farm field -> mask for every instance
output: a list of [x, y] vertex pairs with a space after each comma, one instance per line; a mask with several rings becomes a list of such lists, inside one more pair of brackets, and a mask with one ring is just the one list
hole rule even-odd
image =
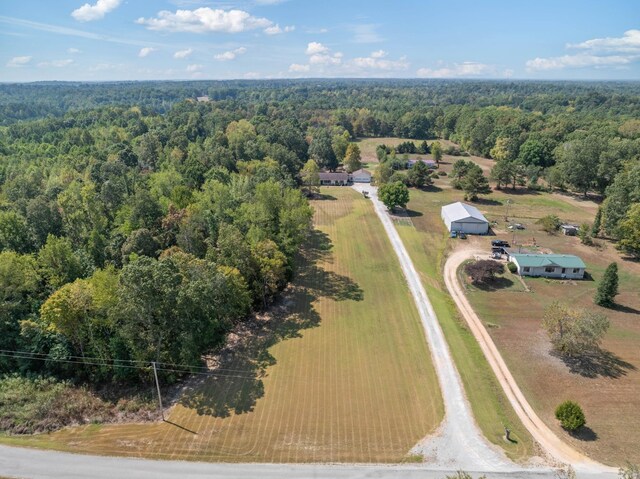
[[80, 427], [27, 438], [3, 438], [2, 442], [89, 453], [177, 459], [241, 462], [398, 462], [418, 460], [408, 452], [418, 441], [438, 427], [444, 411], [436, 377], [418, 315], [393, 252], [370, 203], [350, 188], [323, 188], [323, 200], [313, 201], [315, 230], [302, 252], [293, 286], [269, 319], [263, 317], [256, 339], [225, 362], [224, 376], [202, 376], [190, 383], [164, 423]]

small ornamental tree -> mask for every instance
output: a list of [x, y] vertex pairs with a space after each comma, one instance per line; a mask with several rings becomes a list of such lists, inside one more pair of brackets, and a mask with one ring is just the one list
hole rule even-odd
[[471, 278], [473, 283], [482, 283], [493, 280], [497, 274], [504, 272], [504, 267], [501, 263], [491, 260], [479, 260], [465, 264], [465, 271]]
[[562, 427], [566, 430], [572, 433], [578, 430], [586, 424], [586, 421], [584, 413], [578, 404], [572, 401], [565, 401], [558, 406], [555, 411], [555, 417], [559, 420]]
[[558, 216], [554, 215], [548, 215], [539, 219], [536, 223], [541, 225], [543, 230], [550, 234], [554, 234], [560, 229], [561, 221]]
[[605, 307], [611, 307], [614, 303], [614, 299], [618, 292], [618, 285], [619, 281], [618, 276], [618, 270], [617, 263], [613, 262], [608, 266], [598, 287], [594, 298], [594, 302], [599, 305]]
[[405, 208], [409, 200], [409, 192], [405, 184], [399, 181], [386, 184], [380, 187], [379, 192], [379, 198], [388, 209], [392, 210], [396, 207], [400, 207]]

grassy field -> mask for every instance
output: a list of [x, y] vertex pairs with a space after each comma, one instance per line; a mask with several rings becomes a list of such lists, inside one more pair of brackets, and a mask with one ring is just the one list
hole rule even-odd
[[[457, 193], [449, 189], [437, 192], [411, 190], [411, 200], [408, 206], [410, 213], [410, 221], [403, 220], [395, 223], [400, 235], [413, 261], [421, 275], [423, 282], [445, 334], [458, 369], [460, 373], [477, 422], [488, 439], [505, 450], [508, 456], [517, 461], [523, 461], [536, 453], [532, 439], [511, 408], [472, 333], [467, 329], [466, 324], [459, 316], [455, 306], [447, 291], [442, 278], [442, 269], [446, 253], [449, 247], [448, 236], [440, 217], [440, 207], [454, 200]], [[517, 442], [508, 444], [503, 440], [504, 426], [508, 426]]]
[[290, 462], [398, 462], [416, 460], [407, 454], [414, 444], [437, 427], [443, 416], [443, 404], [419, 318], [391, 246], [368, 200], [348, 188], [325, 188], [323, 200], [314, 201], [316, 229], [304, 249], [292, 290], [269, 320], [264, 319], [257, 339], [225, 363], [225, 376], [214, 378], [205, 376], [191, 383], [169, 415], [170, 422], [144, 425], [90, 426], [65, 430], [51, 434], [2, 441], [82, 452], [196, 460]]

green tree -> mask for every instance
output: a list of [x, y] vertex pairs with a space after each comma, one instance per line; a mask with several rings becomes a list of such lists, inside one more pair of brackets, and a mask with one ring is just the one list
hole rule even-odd
[[257, 138], [255, 127], [248, 121], [244, 119], [240, 119], [242, 120], [230, 122], [226, 129], [226, 135], [228, 142], [229, 149], [232, 151], [237, 160], [246, 160], [257, 159], [250, 157], [251, 145]]
[[496, 188], [500, 189], [508, 184], [511, 180], [513, 176], [513, 162], [507, 161], [497, 161], [492, 168], [490, 174], [491, 179], [497, 183]]
[[263, 303], [263, 307], [266, 309], [269, 299], [285, 284], [286, 264], [286, 258], [273, 241], [269, 240], [263, 240], [252, 247], [252, 254], [256, 262], [258, 269], [261, 287], [261, 292]]
[[614, 262], [609, 264], [597, 289], [594, 299], [595, 304], [605, 307], [611, 307], [614, 303], [614, 299], [618, 292], [618, 285], [619, 281], [618, 276], [618, 268], [617, 263]]
[[333, 150], [337, 159], [339, 163], [344, 161], [347, 150], [350, 143], [349, 142], [350, 137], [348, 132], [344, 131], [345, 134], [339, 134], [333, 136], [331, 141]]
[[409, 192], [406, 186], [401, 181], [397, 181], [392, 183], [388, 183], [380, 187], [378, 191], [378, 196], [385, 206], [390, 210], [392, 210], [397, 207], [406, 208], [406, 206], [409, 201]]
[[324, 168], [333, 171], [337, 168], [339, 163], [333, 148], [331, 138], [329, 134], [326, 130], [320, 130], [314, 137], [311, 142], [309, 149], [309, 154], [316, 162], [320, 168]]
[[431, 174], [431, 170], [421, 161], [417, 161], [410, 169], [407, 174], [407, 181], [409, 185], [416, 187], [421, 188], [425, 186], [433, 184], [433, 182]]
[[622, 220], [620, 221], [618, 229], [619, 233], [619, 237], [618, 248], [636, 258], [640, 258], [640, 203], [636, 203], [631, 206]]
[[602, 226], [602, 206], [599, 206], [591, 229], [591, 235], [594, 237], [598, 237], [600, 233]]
[[559, 420], [562, 427], [569, 432], [575, 432], [585, 425], [586, 421], [584, 413], [579, 405], [572, 401], [564, 401], [555, 409], [555, 417]]
[[492, 191], [487, 178], [483, 174], [482, 170], [479, 166], [472, 164], [473, 166], [462, 180], [461, 185], [462, 188], [465, 193], [465, 199], [471, 201], [475, 201], [478, 199], [478, 195], [483, 195], [490, 194]]
[[540, 224], [543, 230], [550, 234], [556, 234], [559, 229], [562, 222], [558, 216], [551, 214], [552, 215], [547, 215], [543, 217], [536, 221], [536, 224]]
[[576, 140], [564, 143], [558, 150], [559, 160], [559, 164], [565, 177], [567, 182], [578, 191], [582, 192], [586, 198], [589, 190], [595, 186], [598, 175], [598, 171], [600, 156], [602, 149], [601, 141], [595, 136], [591, 136], [581, 140]]
[[27, 222], [22, 216], [12, 211], [0, 212], [0, 251], [5, 250], [12, 250], [21, 253], [29, 252], [32, 248], [32, 243]]
[[549, 336], [554, 349], [561, 354], [568, 357], [586, 355], [591, 354], [598, 351], [600, 342], [609, 328], [609, 322], [605, 315], [589, 310], [571, 309], [554, 301], [544, 312], [543, 325]]
[[439, 141], [434, 141], [430, 146], [431, 153], [436, 164], [439, 165], [441, 160], [442, 160], [443, 154], [443, 150], [441, 145]]
[[390, 179], [393, 174], [393, 170], [391, 166], [387, 160], [386, 162], [380, 163], [374, 172], [373, 177], [374, 183], [379, 186], [381, 186], [389, 182]]
[[347, 172], [351, 173], [361, 168], [362, 167], [361, 158], [361, 154], [359, 146], [355, 143], [350, 143], [347, 148], [344, 162]]
[[145, 228], [141, 228], [132, 232], [128, 237], [122, 246], [121, 250], [123, 258], [128, 258], [131, 254], [148, 256], [151, 257], [156, 257], [159, 247], [159, 245], [149, 230]]
[[473, 167], [477, 165], [471, 161], [461, 159], [454, 162], [451, 173], [450, 172], [451, 182], [452, 186], [457, 189], [462, 189], [462, 181], [464, 178]]
[[80, 260], [73, 250], [70, 241], [66, 238], [58, 238], [52, 235], [49, 235], [45, 244], [38, 253], [37, 258], [38, 265], [42, 275], [53, 290], [60, 288], [64, 284], [71, 282], [82, 276], [83, 272], [82, 264]]
[[302, 183], [306, 188], [308, 192], [315, 193], [319, 192], [320, 181], [319, 172], [319, 168], [316, 162], [312, 158], [305, 163], [305, 164], [300, 173]]

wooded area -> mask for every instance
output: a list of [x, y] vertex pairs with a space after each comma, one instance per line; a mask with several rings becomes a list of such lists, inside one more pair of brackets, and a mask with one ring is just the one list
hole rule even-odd
[[[101, 366], [1, 356], [0, 371], [47, 372], [61, 377], [103, 382], [148, 378], [148, 371], [125, 365], [157, 362], [198, 366], [203, 354], [221, 344], [232, 325], [253, 311], [266, 308], [291, 277], [295, 255], [309, 230], [312, 211], [300, 189], [300, 170], [310, 158], [320, 167], [332, 170], [353, 154], [348, 142], [363, 137], [392, 136], [420, 140], [415, 151], [427, 153], [429, 146], [421, 140], [439, 138], [454, 141], [463, 151], [496, 159], [491, 176], [501, 188], [563, 188], [581, 194], [601, 195], [604, 199], [593, 233], [614, 237], [628, 254], [640, 256], [640, 83], [621, 83], [377, 80], [286, 80], [272, 81], [108, 83], [98, 84], [48, 83], [0, 85], [0, 201], [0, 350], [27, 351], [41, 358], [82, 362], [91, 357]], [[431, 183], [421, 165], [409, 178], [408, 186], [424, 186]], [[478, 177], [468, 188], [469, 200], [488, 191]], [[468, 170], [462, 162], [456, 171], [482, 177], [482, 171]], [[207, 94], [211, 102], [195, 102], [195, 97]], [[411, 142], [403, 144], [400, 153], [413, 151]]]

